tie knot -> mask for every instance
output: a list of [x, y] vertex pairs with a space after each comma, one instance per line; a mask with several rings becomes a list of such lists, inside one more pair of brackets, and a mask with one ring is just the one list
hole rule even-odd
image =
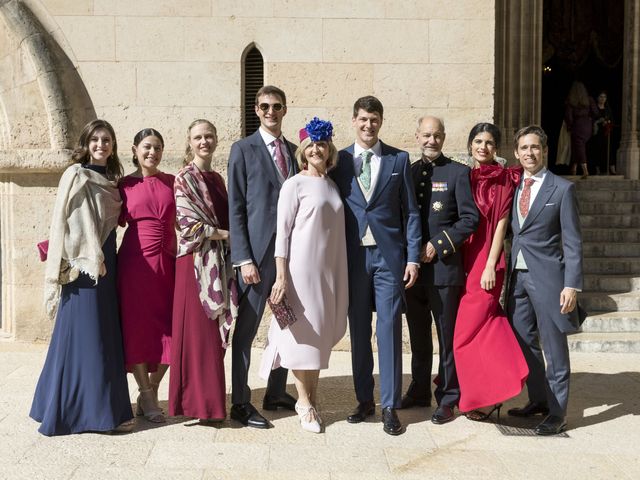
[[535, 182], [535, 180], [531, 178], [527, 178], [529, 179], [525, 179], [524, 182], [526, 188], [531, 188], [531, 187]]
[[279, 146], [283, 143], [282, 142], [280, 138], [276, 138], [274, 141], [275, 146]]
[[363, 160], [363, 162], [368, 163], [373, 155], [372, 151], [366, 150], [361, 153], [361, 157]]

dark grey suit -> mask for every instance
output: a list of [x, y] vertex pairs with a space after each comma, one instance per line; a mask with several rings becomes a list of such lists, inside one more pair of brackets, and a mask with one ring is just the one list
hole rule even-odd
[[[522, 225], [518, 215], [518, 201], [522, 188], [521, 184], [513, 203], [511, 225], [513, 235], [510, 264], [512, 268], [508, 306], [509, 315], [524, 353], [530, 371], [527, 383], [529, 401], [548, 404], [551, 415], [562, 417], [566, 415], [569, 390], [570, 367], [567, 334], [575, 332], [578, 327], [577, 308], [570, 314], [560, 314], [560, 292], [567, 286], [581, 291], [583, 284], [581, 232], [574, 184], [548, 171]], [[517, 253], [522, 252], [528, 270], [516, 270]], [[540, 340], [544, 351], [544, 359], [540, 346]], [[547, 363], [545, 372], [545, 358]]]
[[[240, 300], [238, 316], [232, 341], [232, 404], [242, 404], [250, 402], [251, 392], [247, 382], [252, 344], [264, 311], [266, 301], [275, 279], [274, 247], [276, 231], [276, 213], [279, 194], [284, 178], [280, 175], [260, 132], [256, 132], [248, 137], [234, 143], [231, 148], [228, 169], [229, 210], [231, 261], [236, 265], [249, 259], [258, 267], [261, 282], [247, 286], [238, 273], [238, 283]], [[272, 372], [266, 394], [278, 396], [285, 392], [287, 371], [283, 368]], [[289, 177], [299, 171], [294, 156], [295, 145], [286, 141], [289, 159]]]

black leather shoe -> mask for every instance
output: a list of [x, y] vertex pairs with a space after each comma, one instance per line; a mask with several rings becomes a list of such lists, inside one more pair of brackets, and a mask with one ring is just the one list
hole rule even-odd
[[275, 397], [273, 396], [265, 395], [263, 402], [263, 409], [271, 411], [280, 408], [288, 410], [295, 411], [296, 399], [289, 394], [285, 392], [283, 395]]
[[454, 419], [454, 411], [453, 407], [446, 405], [440, 405], [436, 409], [431, 418], [432, 423], [437, 424], [442, 424], [450, 422]]
[[533, 402], [528, 402], [524, 407], [520, 408], [513, 408], [508, 410], [508, 415], [518, 417], [528, 417], [533, 416], [538, 414], [545, 415], [549, 415], [549, 409], [546, 404]]
[[383, 428], [384, 432], [390, 435], [398, 435], [402, 434], [404, 430], [396, 413], [395, 409], [389, 407], [385, 407], [382, 411], [382, 416]]
[[567, 425], [565, 418], [552, 415], [548, 415], [534, 430], [535, 434], [543, 436], [554, 435], [558, 434], [562, 432], [566, 429]]
[[375, 403], [372, 401], [365, 402], [359, 403], [355, 410], [347, 417], [347, 423], [359, 423], [364, 421], [368, 417], [374, 415], [375, 411]]
[[257, 411], [255, 407], [250, 403], [232, 405], [230, 412], [230, 418], [239, 422], [245, 426], [253, 427], [254, 428], [267, 429], [272, 427], [271, 423]]
[[425, 396], [419, 397], [415, 397], [405, 393], [401, 400], [401, 409], [406, 409], [416, 407], [429, 407], [431, 404], [431, 397]]

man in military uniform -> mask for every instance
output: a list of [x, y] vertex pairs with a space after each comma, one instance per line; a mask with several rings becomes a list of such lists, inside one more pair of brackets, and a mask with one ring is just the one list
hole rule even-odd
[[422, 225], [421, 267], [418, 280], [414, 286], [406, 291], [407, 309], [406, 313], [412, 352], [412, 381], [402, 401], [402, 409], [417, 406], [431, 406], [431, 374], [433, 351], [431, 328], [432, 317], [435, 321], [438, 335], [440, 358], [435, 396], [438, 406], [432, 417], [432, 422], [437, 424], [446, 423], [454, 418], [453, 409], [459, 401], [459, 387], [455, 369], [453, 350], [453, 336], [459, 301], [465, 277], [460, 246], [478, 226], [479, 216], [470, 187], [469, 168], [444, 156], [441, 152], [445, 138], [445, 128], [442, 120], [432, 116], [419, 118], [416, 138], [422, 152], [421, 159], [412, 164], [412, 172]]

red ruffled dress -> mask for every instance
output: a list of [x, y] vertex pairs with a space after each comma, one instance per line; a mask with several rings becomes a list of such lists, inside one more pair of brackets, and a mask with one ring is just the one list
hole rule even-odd
[[512, 328], [499, 301], [505, 277], [506, 264], [503, 250], [496, 266], [496, 286], [488, 292], [480, 287], [481, 277], [486, 264], [495, 230], [500, 219], [509, 214], [516, 189], [522, 174], [522, 168], [504, 168], [496, 163], [473, 169], [471, 173], [471, 185], [474, 198], [480, 213], [480, 222], [476, 231], [468, 239], [463, 246], [465, 271], [467, 275], [465, 289], [461, 298], [454, 333], [454, 355], [461, 394], [459, 402], [460, 411], [465, 412], [502, 402], [519, 394], [528, 375], [528, 367]]

